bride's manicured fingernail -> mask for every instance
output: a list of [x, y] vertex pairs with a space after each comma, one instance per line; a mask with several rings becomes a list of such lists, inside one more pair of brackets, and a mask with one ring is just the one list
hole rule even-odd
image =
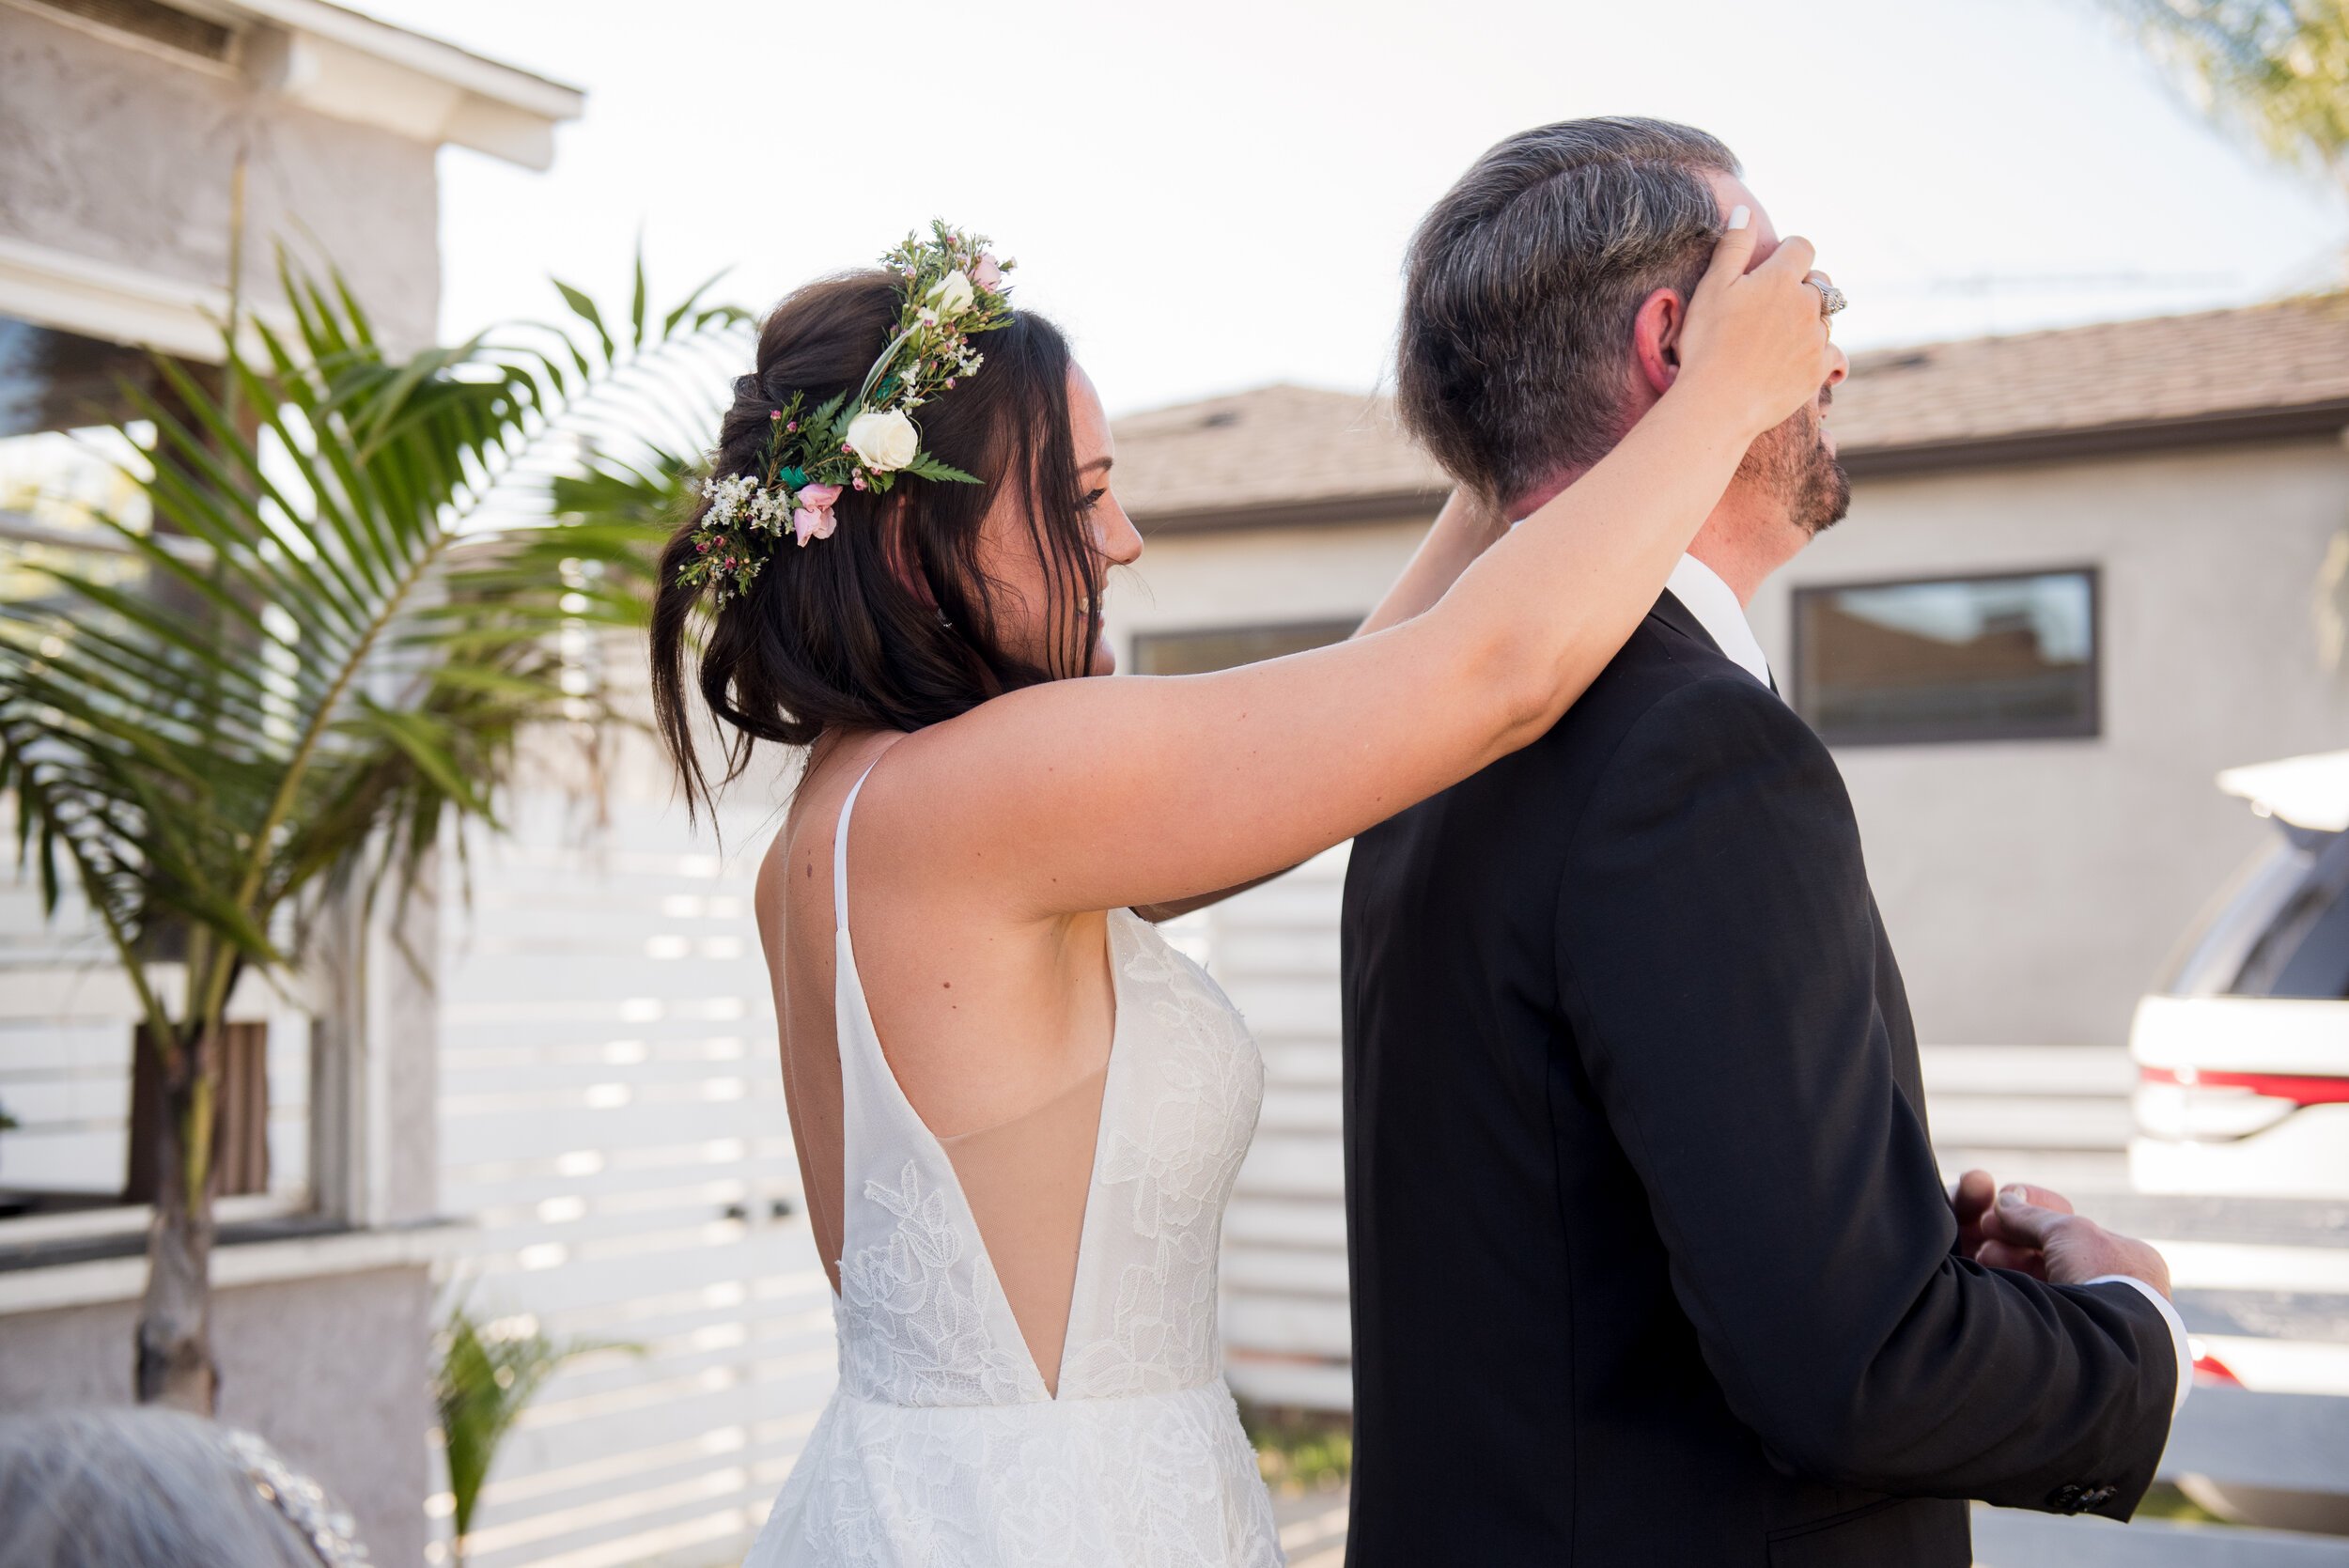
[[1744, 205], [1734, 206], [1727, 224], [1728, 230], [1741, 230], [1747, 226], [1750, 217], [1750, 209]]

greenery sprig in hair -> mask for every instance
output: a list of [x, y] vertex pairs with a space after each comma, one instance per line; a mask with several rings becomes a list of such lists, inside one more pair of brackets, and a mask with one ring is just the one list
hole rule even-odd
[[833, 506], [846, 490], [887, 492], [902, 474], [941, 482], [977, 483], [976, 478], [925, 453], [910, 412], [981, 368], [984, 359], [970, 340], [1010, 320], [1005, 275], [1017, 263], [993, 258], [983, 236], [966, 235], [934, 219], [930, 240], [913, 234], [881, 259], [901, 280], [897, 328], [852, 397], [841, 394], [808, 411], [801, 392], [770, 412], [763, 455], [755, 473], [708, 476], [700, 488], [708, 504], [691, 536], [695, 552], [677, 572], [678, 587], [712, 587], [716, 605], [743, 595], [787, 532], [801, 548], [834, 532]]

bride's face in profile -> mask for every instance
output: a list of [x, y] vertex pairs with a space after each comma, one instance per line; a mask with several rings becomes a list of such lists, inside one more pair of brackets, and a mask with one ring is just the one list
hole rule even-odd
[[[1087, 613], [1081, 585], [1056, 594], [1048, 591], [1048, 574], [1024, 511], [1028, 500], [1013, 487], [1004, 487], [982, 525], [978, 552], [982, 567], [1000, 588], [1001, 638], [1005, 651], [1045, 669], [1057, 667], [1053, 653], [1081, 633]], [[1142, 538], [1111, 488], [1113, 447], [1109, 421], [1094, 384], [1081, 368], [1072, 364], [1067, 374], [1067, 396], [1071, 443], [1085, 535], [1104, 567], [1131, 564], [1142, 552]], [[1103, 676], [1114, 672], [1116, 661], [1104, 629], [1092, 643], [1084, 674]]]

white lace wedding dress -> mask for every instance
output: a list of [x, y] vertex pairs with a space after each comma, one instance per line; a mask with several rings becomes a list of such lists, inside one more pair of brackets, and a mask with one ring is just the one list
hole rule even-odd
[[1206, 975], [1130, 911], [1112, 911], [1108, 929], [1116, 1016], [1055, 1397], [1029, 1352], [947, 1155], [907, 1101], [882, 1054], [854, 961], [848, 923], [846, 854], [858, 782], [844, 805], [835, 837], [836, 1008], [845, 1125], [845, 1227], [835, 1314], [841, 1379], [745, 1563], [746, 1568], [1258, 1568], [1283, 1562], [1267, 1494], [1222, 1375], [1216, 1313], [1221, 1216], [1259, 1113], [1262, 1059], [1238, 1013]]

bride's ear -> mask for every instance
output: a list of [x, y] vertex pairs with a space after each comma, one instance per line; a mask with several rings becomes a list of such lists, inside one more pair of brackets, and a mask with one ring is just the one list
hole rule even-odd
[[1678, 342], [1687, 319], [1688, 304], [1676, 289], [1659, 288], [1651, 292], [1641, 303], [1633, 322], [1633, 350], [1641, 380], [1651, 394], [1658, 397], [1673, 384], [1680, 367]]

